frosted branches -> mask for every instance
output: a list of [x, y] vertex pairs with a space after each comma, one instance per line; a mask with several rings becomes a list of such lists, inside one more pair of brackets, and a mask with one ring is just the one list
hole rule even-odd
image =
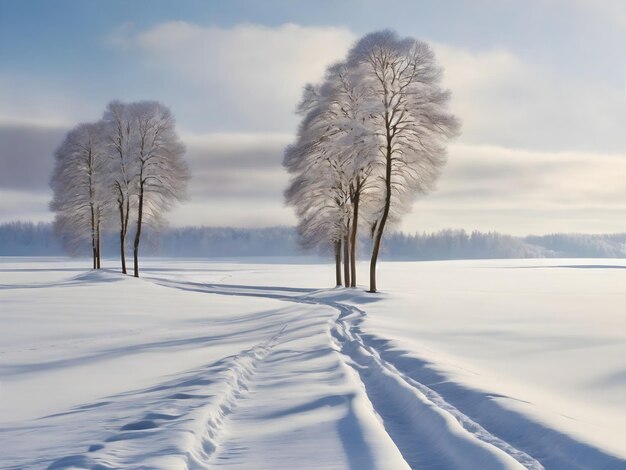
[[295, 206], [305, 246], [341, 242], [350, 245], [350, 250], [344, 250], [344, 263], [351, 262], [351, 273], [345, 272], [345, 284], [355, 286], [355, 257], [356, 232], [359, 224], [366, 226], [374, 241], [370, 269], [370, 291], [376, 291], [376, 264], [383, 234], [387, 226], [397, 222], [409, 211], [415, 198], [432, 190], [446, 160], [446, 143], [459, 132], [460, 123], [448, 110], [450, 93], [441, 87], [441, 70], [430, 47], [426, 43], [410, 38], [400, 38], [392, 30], [367, 34], [350, 50], [345, 61], [330, 66], [321, 85], [306, 85], [298, 111], [303, 117], [295, 143], [285, 153], [284, 166], [293, 176], [286, 194], [287, 203]]
[[91, 239], [94, 256], [94, 268], [99, 267], [100, 253], [99, 243], [100, 231], [105, 225], [108, 229], [118, 221], [122, 270], [126, 274], [125, 252], [127, 231], [133, 221], [136, 228], [134, 240], [134, 274], [138, 276], [138, 253], [142, 224], [161, 225], [163, 213], [185, 197], [186, 187], [190, 174], [183, 158], [185, 149], [176, 132], [174, 118], [169, 109], [158, 102], [151, 101], [131, 103], [112, 101], [107, 107], [101, 120], [93, 124], [80, 124], [70, 131], [56, 153], [56, 166], [51, 181], [54, 196], [50, 206], [56, 214], [57, 228], [69, 248], [76, 249], [87, 239]]

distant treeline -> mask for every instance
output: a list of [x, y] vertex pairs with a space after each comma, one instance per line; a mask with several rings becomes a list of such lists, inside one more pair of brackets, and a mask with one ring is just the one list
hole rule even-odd
[[[383, 258], [391, 260], [426, 260], [571, 257], [578, 258], [617, 258], [626, 257], [626, 234], [593, 235], [575, 234], [556, 234], [539, 236], [515, 237], [494, 232], [467, 232], [463, 230], [443, 230], [438, 232], [408, 235], [403, 233], [390, 233], [383, 246]], [[181, 228], [168, 228], [160, 232], [148, 231], [146, 238], [145, 255], [175, 257], [245, 257], [317, 255], [330, 258], [333, 254], [320, 251], [306, 251], [299, 246], [296, 229], [289, 227], [250, 228], [211, 227], [185, 227]], [[62, 256], [66, 254], [55, 236], [53, 226], [49, 223], [11, 222], [0, 224], [0, 256]], [[119, 239], [115, 234], [108, 234], [103, 239], [103, 255], [109, 259], [117, 256]], [[360, 240], [359, 249], [366, 253], [371, 249], [371, 241]], [[90, 256], [90, 246], [85, 246], [82, 256]]]

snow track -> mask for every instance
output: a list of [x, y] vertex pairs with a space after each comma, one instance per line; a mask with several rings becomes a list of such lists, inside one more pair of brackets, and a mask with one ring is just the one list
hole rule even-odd
[[380, 415], [385, 427], [412, 468], [509, 468], [524, 467], [530, 469], [544, 469], [538, 461], [491, 434], [451, 405], [435, 392], [424, 385], [403, 375], [392, 365], [383, 360], [375, 349], [365, 345], [357, 333], [352, 332], [345, 321], [339, 321], [333, 333], [338, 349], [349, 358], [349, 363], [358, 373], [376, 412]]
[[154, 280], [164, 285], [186, 289], [199, 290], [222, 295], [237, 295], [268, 298], [296, 303], [313, 304], [332, 308], [339, 312], [329, 331], [334, 347], [344, 357], [344, 361], [357, 373], [374, 413], [379, 417], [386, 431], [401, 453], [410, 468], [467, 469], [526, 468], [536, 470], [545, 468], [537, 460], [487, 431], [442, 398], [437, 392], [399, 372], [393, 365], [383, 360], [373, 346], [365, 344], [353, 323], [357, 323], [365, 313], [356, 307], [326, 298], [323, 291], [307, 295], [291, 292], [282, 293], [279, 289], [269, 292], [264, 288], [258, 290], [253, 287], [240, 287], [230, 288], [224, 284], [219, 287], [194, 283], [183, 285], [162, 280]]
[[201, 411], [200, 417], [197, 421], [200, 427], [196, 435], [199, 439], [189, 452], [187, 467], [191, 469], [199, 469], [208, 468], [208, 462], [219, 444], [221, 428], [224, 422], [236, 407], [238, 402], [248, 389], [248, 384], [258, 366], [265, 358], [276, 344], [286, 325], [281, 328], [281, 330], [269, 339], [240, 354], [232, 361], [232, 365], [228, 368], [225, 389], [217, 400]]
[[[156, 405], [139, 420], [132, 420], [123, 425], [103, 442], [90, 445], [87, 454], [70, 455], [56, 460], [48, 466], [49, 470], [72, 468], [96, 468], [101, 470], [123, 468], [148, 468], [155, 457], [149, 450], [154, 444], [168, 439], [160, 439], [159, 433], [169, 430], [181, 421], [187, 425], [178, 429], [188, 437], [172, 445], [161, 447], [157, 453], [168, 454], [189, 469], [209, 469], [209, 460], [219, 445], [223, 423], [236, 407], [238, 402], [247, 392], [248, 384], [253, 377], [256, 369], [276, 344], [285, 329], [286, 324], [270, 338], [236, 354], [201, 368], [173, 381], [143, 391], [142, 395]], [[161, 467], [154, 462], [155, 468]]]

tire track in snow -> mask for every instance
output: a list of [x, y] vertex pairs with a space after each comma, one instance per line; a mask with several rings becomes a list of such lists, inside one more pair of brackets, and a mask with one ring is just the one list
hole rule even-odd
[[220, 295], [259, 297], [296, 303], [324, 305], [335, 309], [340, 313], [331, 331], [332, 339], [338, 351], [348, 358], [348, 364], [357, 372], [374, 411], [381, 419], [385, 428], [411, 468], [513, 468], [517, 467], [539, 470], [545, 468], [536, 459], [490, 433], [427, 386], [401, 373], [390, 363], [382, 359], [374, 347], [365, 343], [353, 324], [354, 320], [364, 316], [365, 312], [356, 307], [331, 300], [298, 293], [284, 294], [263, 287], [215, 285], [192, 282], [179, 282], [168, 279], [151, 278], [152, 282], [165, 286]]

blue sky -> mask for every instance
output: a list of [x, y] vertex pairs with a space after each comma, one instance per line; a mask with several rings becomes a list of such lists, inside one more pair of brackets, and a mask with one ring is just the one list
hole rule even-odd
[[620, 223], [626, 209], [626, 11], [621, 0], [535, 0], [527, 2], [508, 0], [440, 1], [202, 1], [0, 1], [0, 221], [21, 219], [50, 220], [47, 181], [54, 151], [67, 128], [81, 121], [97, 120], [109, 100], [158, 99], [170, 106], [178, 121], [180, 133], [187, 144], [192, 171], [191, 200], [171, 213], [172, 224], [267, 225], [294, 223], [292, 212], [281, 204], [286, 177], [280, 167], [282, 148], [291, 140], [298, 118], [292, 113], [304, 83], [318, 80], [327, 64], [342, 57], [355, 39], [370, 31], [387, 28], [431, 42], [445, 70], [445, 83], [453, 92], [453, 111], [464, 121], [463, 134], [450, 148], [450, 160], [436, 193], [418, 201], [401, 227], [406, 230], [434, 230], [447, 227], [527, 233], [562, 231], [604, 232], [626, 230], [626, 223]]

